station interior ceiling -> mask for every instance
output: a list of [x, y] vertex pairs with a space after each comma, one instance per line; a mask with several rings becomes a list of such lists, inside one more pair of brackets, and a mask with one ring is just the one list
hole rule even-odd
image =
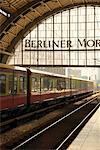
[[9, 58], [10, 55], [11, 57], [14, 53], [15, 49], [15, 45], [28, 34], [28, 32], [34, 28], [36, 24], [40, 22], [45, 18], [49, 17], [49, 16], [67, 8], [72, 8], [77, 6], [92, 5], [92, 6], [95, 5], [100, 6], [100, 0], [0, 0], [0, 63], [7, 63], [7, 61]]

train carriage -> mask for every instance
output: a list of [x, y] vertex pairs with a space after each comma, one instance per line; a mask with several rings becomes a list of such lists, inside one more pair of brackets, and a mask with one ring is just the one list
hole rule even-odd
[[31, 105], [40, 104], [46, 101], [46, 102], [53, 101], [57, 101], [58, 98], [68, 97], [73, 95], [79, 95], [77, 94], [88, 92], [92, 92], [94, 87], [94, 83], [93, 82], [89, 80], [85, 80], [77, 78], [69, 77], [71, 78], [65, 77], [67, 76], [52, 73], [41, 71], [36, 70], [28, 68], [27, 69], [22, 67], [11, 66], [0, 64], [0, 111], [8, 109], [15, 109], [22, 106], [27, 106]]
[[0, 110], [3, 109], [3, 110], [11, 108], [12, 109], [20, 106], [27, 103], [27, 73], [25, 68], [21, 68], [17, 67], [4, 65], [0, 65]]

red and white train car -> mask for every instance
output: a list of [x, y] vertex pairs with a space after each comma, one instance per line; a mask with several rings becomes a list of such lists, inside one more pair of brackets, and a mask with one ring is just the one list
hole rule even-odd
[[0, 111], [8, 109], [15, 109], [22, 106], [26, 106], [36, 104], [40, 104], [45, 101], [52, 101], [60, 97], [67, 97], [71, 95], [76, 95], [81, 93], [90, 92], [88, 91], [92, 92], [94, 87], [94, 83], [93, 82], [89, 80], [85, 80], [76, 78], [69, 78], [63, 75], [59, 75], [57, 74], [40, 71], [32, 69], [27, 69], [22, 67], [3, 65], [5, 64], [0, 64]]

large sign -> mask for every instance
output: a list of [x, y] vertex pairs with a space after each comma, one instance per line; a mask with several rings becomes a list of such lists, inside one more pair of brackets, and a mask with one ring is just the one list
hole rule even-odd
[[[49, 41], [45, 40], [44, 41], [40, 40], [35, 40], [25, 39], [24, 44], [26, 52], [27, 50], [30, 51], [38, 49], [44, 49], [42, 48], [47, 49], [56, 49], [60, 48], [62, 49], [66, 49], [66, 50], [75, 46], [73, 43], [73, 41], [69, 40], [61, 40], [55, 41], [57, 40], [53, 41], [55, 40], [50, 41], [49, 39]], [[88, 48], [96, 47], [94, 48], [100, 47], [100, 40], [98, 39], [94, 40], [92, 39], [86, 40], [88, 39], [77, 39], [77, 47], [82, 47], [84, 48], [88, 47], [86, 48], [90, 47]]]

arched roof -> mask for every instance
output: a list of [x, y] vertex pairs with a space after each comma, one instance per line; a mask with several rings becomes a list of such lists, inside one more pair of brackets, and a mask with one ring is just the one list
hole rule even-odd
[[46, 17], [47, 17], [65, 8], [68, 8], [73, 7], [79, 5], [88, 5], [86, 4], [95, 5], [99, 5], [100, 7], [100, 0], [0, 0], [0, 62], [2, 63], [6, 63], [10, 55], [13, 55], [15, 45], [26, 35], [29, 30]]

